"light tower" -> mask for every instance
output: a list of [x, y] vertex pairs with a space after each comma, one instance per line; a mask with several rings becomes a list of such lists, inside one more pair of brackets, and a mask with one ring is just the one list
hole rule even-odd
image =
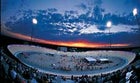
[[133, 12], [133, 16], [135, 17], [137, 24], [140, 30], [140, 26], [138, 16], [138, 12], [137, 8], [134, 8], [132, 12]]
[[[35, 26], [38, 22], [36, 18], [33, 18], [32, 21], [32, 22]], [[34, 33], [33, 32], [34, 25], [31, 30], [31, 42], [33, 41], [33, 37], [32, 39]]]
[[134, 8], [132, 12], [133, 12], [133, 16], [136, 16], [138, 12], [137, 13], [137, 8]]
[[106, 26], [109, 30], [110, 42], [109, 41], [110, 47], [111, 49], [111, 36], [110, 29], [112, 25], [112, 22], [111, 21], [107, 21]]

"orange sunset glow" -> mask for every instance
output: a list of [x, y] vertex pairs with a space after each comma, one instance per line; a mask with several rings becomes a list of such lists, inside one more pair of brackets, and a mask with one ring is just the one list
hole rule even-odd
[[[71, 41], [63, 42], [65, 41], [53, 41], [40, 39], [36, 38], [32, 38], [32, 41], [35, 42], [46, 44], [57, 45], [61, 46], [76, 47], [80, 47], [95, 48], [107, 48], [111, 45], [110, 44], [102, 43], [98, 43], [86, 41], [85, 40]], [[3, 35], [4, 34], [8, 36], [20, 39], [24, 40], [31, 41], [31, 36], [29, 36], [21, 34], [8, 31], [3, 29], [2, 33], [3, 31]], [[129, 44], [111, 44], [112, 47], [124, 47], [129, 46]]]

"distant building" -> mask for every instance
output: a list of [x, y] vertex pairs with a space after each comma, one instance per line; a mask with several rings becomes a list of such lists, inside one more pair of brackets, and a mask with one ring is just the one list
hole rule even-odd
[[66, 47], [58, 47], [57, 50], [65, 52], [69, 51], [68, 50], [68, 48]]

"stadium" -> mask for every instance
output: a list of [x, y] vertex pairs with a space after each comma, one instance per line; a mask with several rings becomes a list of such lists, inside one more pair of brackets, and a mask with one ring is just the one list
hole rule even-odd
[[[115, 1], [116, 3], [115, 5], [113, 0], [108, 1], [98, 0], [79, 0], [75, 1], [71, 0], [60, 0], [56, 1], [52, 0], [43, 0], [39, 2], [38, 1], [18, 0], [17, 1], [11, 0], [1, 0], [1, 48], [0, 63], [1, 67], [0, 76], [1, 82], [6, 83], [139, 83], [140, 81], [140, 11], [140, 1], [138, 0], [128, 1], [124, 0], [120, 1]], [[120, 7], [117, 6], [120, 5]]]

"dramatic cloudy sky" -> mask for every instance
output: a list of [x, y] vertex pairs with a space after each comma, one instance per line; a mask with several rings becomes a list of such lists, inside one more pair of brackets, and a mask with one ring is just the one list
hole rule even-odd
[[[1, 0], [1, 12], [2, 18], [1, 16], [2, 28], [2, 34], [9, 36], [18, 38], [31, 41], [32, 40], [38, 42], [68, 46], [89, 47], [107, 47], [111, 44], [113, 46], [140, 46], [140, 0]], [[137, 7], [138, 13], [136, 16], [133, 16], [132, 10]], [[109, 21], [113, 22], [112, 23], [112, 26], [109, 28], [106, 27], [106, 23]], [[33, 24], [32, 20], [37, 19], [37, 24]]]

